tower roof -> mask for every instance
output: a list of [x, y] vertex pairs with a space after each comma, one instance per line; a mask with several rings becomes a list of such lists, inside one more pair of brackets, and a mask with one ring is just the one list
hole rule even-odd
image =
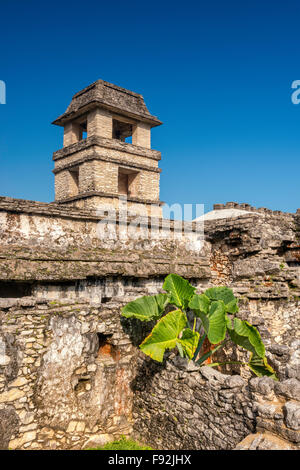
[[75, 94], [72, 99], [70, 104], [65, 112], [52, 123], [63, 127], [69, 121], [80, 116], [89, 110], [98, 106], [135, 119], [149, 123], [153, 127], [163, 123], [158, 118], [150, 114], [147, 108], [142, 95], [136, 93], [107, 82], [102, 80], [97, 81]]

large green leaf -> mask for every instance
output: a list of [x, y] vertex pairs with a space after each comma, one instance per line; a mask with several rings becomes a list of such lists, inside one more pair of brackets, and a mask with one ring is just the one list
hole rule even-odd
[[170, 295], [168, 294], [162, 293], [154, 296], [155, 299], [157, 303], [158, 307], [159, 317], [163, 313], [166, 307], [169, 302]]
[[[226, 312], [224, 303], [221, 299], [217, 301], [213, 301], [210, 307], [209, 314], [208, 312], [209, 327], [207, 333], [208, 340], [213, 344], [217, 344], [225, 339], [227, 322], [226, 321]], [[204, 328], [205, 330], [205, 326], [203, 323]]]
[[235, 299], [234, 295], [232, 290], [226, 287], [222, 286], [223, 287], [215, 287], [207, 289], [204, 293], [208, 297], [212, 300], [222, 300], [226, 304], [230, 302]]
[[189, 302], [193, 296], [195, 292], [196, 288], [191, 285], [188, 281], [184, 279], [180, 276], [176, 274], [169, 274], [165, 279], [163, 286], [163, 289], [170, 293], [170, 303], [175, 305], [180, 308], [187, 308]]
[[122, 316], [129, 318], [136, 318], [142, 321], [150, 321], [159, 318], [162, 314], [168, 302], [169, 294], [158, 294], [154, 296], [144, 296], [130, 302], [122, 308]]
[[246, 321], [243, 321], [237, 318], [234, 318], [234, 326], [232, 329], [227, 321], [227, 326], [228, 332], [233, 342], [238, 345], [246, 349], [255, 355], [261, 357], [259, 358], [264, 358], [265, 354], [265, 348], [258, 331], [255, 327]]
[[211, 300], [204, 294], [199, 295], [195, 294], [189, 303], [189, 308], [194, 311], [195, 316], [199, 316], [199, 312], [203, 312], [204, 314], [208, 314], [210, 305], [211, 304]]
[[225, 306], [226, 312], [231, 313], [233, 314], [238, 312], [239, 308], [238, 310], [237, 300], [234, 295], [232, 290], [230, 288], [224, 287], [214, 287], [206, 290], [204, 293], [208, 298], [214, 301], [222, 300], [224, 302]]
[[188, 328], [183, 331], [182, 337], [177, 341], [180, 343], [184, 350], [187, 356], [191, 359], [192, 359], [196, 351], [200, 336], [199, 333]]
[[266, 357], [262, 358], [256, 355], [252, 354], [251, 355], [250, 360], [248, 364], [249, 368], [259, 377], [264, 376], [268, 376], [274, 379], [274, 380], [278, 380], [276, 376], [276, 374], [272, 367], [268, 364], [267, 359]]
[[233, 300], [226, 304], [225, 305], [226, 312], [233, 314], [237, 313], [239, 310], [238, 304], [238, 300], [236, 299]]
[[159, 362], [163, 361], [164, 352], [168, 349], [172, 349], [175, 347], [181, 332], [187, 323], [186, 315], [180, 309], [169, 313], [160, 319], [151, 332], [148, 337], [144, 340], [140, 346], [140, 348], [145, 354], [150, 356], [153, 359]]
[[184, 358], [185, 356], [185, 354], [182, 346], [177, 340], [176, 345], [177, 346], [180, 356], [180, 357]]
[[[217, 344], [225, 339], [226, 331], [227, 320], [226, 315], [225, 306], [223, 301], [219, 300], [220, 301], [212, 301], [207, 316], [203, 311], [199, 310], [194, 310], [195, 315], [201, 319], [203, 327], [207, 336], [208, 340], [213, 344]], [[196, 299], [192, 302], [194, 306], [200, 300]]]

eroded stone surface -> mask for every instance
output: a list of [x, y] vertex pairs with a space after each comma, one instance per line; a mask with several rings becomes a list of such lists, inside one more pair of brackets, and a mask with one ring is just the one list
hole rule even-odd
[[[0, 413], [11, 416], [12, 427], [2, 430], [1, 445], [24, 449], [45, 448], [81, 448], [98, 436], [118, 437], [132, 432], [132, 427], [144, 439], [158, 448], [172, 444], [173, 448], [233, 448], [251, 432], [271, 433], [295, 446], [299, 440], [298, 420], [299, 378], [299, 260], [299, 218], [289, 214], [248, 214], [238, 219], [206, 221], [206, 241], [202, 250], [190, 251], [181, 242], [138, 240], [125, 242], [111, 240], [99, 241], [97, 234], [97, 217], [94, 212], [56, 205], [0, 198]], [[191, 280], [199, 293], [211, 285], [229, 285], [240, 299], [239, 317], [248, 320], [257, 327], [265, 341], [268, 359], [280, 377], [278, 384], [267, 378], [256, 378], [249, 381], [250, 375], [236, 366], [231, 369], [231, 377], [211, 368], [201, 368], [177, 359], [163, 367], [139, 357], [137, 347], [152, 326], [120, 318], [120, 309], [125, 303], [142, 295], [152, 295], [161, 291], [163, 278], [170, 272], [175, 272]], [[240, 359], [244, 357], [239, 348], [229, 348], [215, 359]]]
[[[299, 449], [299, 401], [288, 401], [274, 392], [274, 380], [266, 377], [252, 379], [248, 382], [237, 375], [229, 376], [206, 366], [190, 370], [187, 361], [176, 357], [160, 365], [147, 361], [141, 355], [137, 377], [134, 383], [134, 432], [136, 437], [150, 443], [154, 448], [165, 449], [248, 449], [252, 450], [277, 449]], [[292, 389], [295, 385], [288, 380], [282, 382], [285, 390]], [[149, 371], [146, 380], [142, 372], [146, 367]], [[256, 429], [259, 433], [255, 434]]]
[[0, 410], [0, 449], [7, 449], [13, 435], [18, 432], [19, 424], [19, 419], [17, 414], [13, 407], [7, 406]]
[[263, 433], [252, 434], [248, 436], [240, 443], [236, 446], [235, 450], [297, 450], [296, 446], [285, 440], [280, 438], [279, 437], [267, 432]]

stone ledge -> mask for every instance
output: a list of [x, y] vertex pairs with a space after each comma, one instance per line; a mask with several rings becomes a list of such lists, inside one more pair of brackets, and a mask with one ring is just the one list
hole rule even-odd
[[[257, 212], [262, 214], [275, 215], [294, 215], [296, 214], [281, 211], [279, 210], [273, 210], [263, 207], [257, 208], [247, 203], [227, 202], [226, 204], [222, 204], [218, 203], [213, 205], [213, 210], [235, 209], [242, 210], [249, 212]], [[300, 209], [297, 209], [296, 215], [300, 213]]]
[[[109, 193], [98, 191], [88, 191], [90, 192], [81, 193], [75, 196], [59, 200], [56, 201], [56, 204], [61, 204], [79, 200], [82, 199], [86, 199], [86, 198], [95, 196], [111, 198], [119, 198], [121, 194], [115, 193]], [[152, 204], [161, 206], [165, 203], [164, 202], [157, 200], [149, 200], [136, 197], [129, 197], [128, 195], [127, 200], [130, 202], [134, 202], [148, 204]]]
[[149, 149], [113, 139], [104, 138], [104, 137], [93, 136], [79, 142], [72, 144], [57, 151], [53, 153], [53, 160], [55, 161], [69, 156], [77, 152], [88, 149], [92, 146], [98, 146], [127, 153], [144, 157], [158, 161], [161, 160], [161, 152], [151, 149]]
[[136, 168], [136, 169], [148, 171], [156, 173], [160, 173], [163, 171], [159, 168], [154, 168], [147, 165], [131, 163], [114, 157], [109, 157], [98, 155], [94, 152], [93, 154], [82, 157], [77, 160], [67, 164], [61, 166], [51, 171], [56, 174], [66, 169], [70, 168], [75, 167], [79, 164], [90, 161], [96, 161], [94, 160], [102, 161], [119, 164], [123, 167], [128, 168]]
[[297, 447], [292, 444], [288, 441], [277, 436], [269, 432], [264, 432], [262, 433], [250, 434], [242, 441], [236, 446], [234, 450], [297, 450]]
[[[48, 218], [55, 218], [68, 219], [76, 221], [98, 222], [104, 218], [107, 218], [107, 214], [99, 215], [96, 209], [82, 209], [74, 206], [64, 205], [64, 202], [72, 202], [72, 197], [71, 199], [49, 203], [29, 200], [11, 198], [0, 196], [0, 212], [6, 212], [12, 214], [26, 214], [32, 216], [40, 216]], [[181, 231], [183, 226], [185, 233], [194, 232], [199, 225], [194, 222], [185, 221], [184, 224], [180, 221], [165, 219], [157, 217], [151, 218], [147, 216], [138, 216], [142, 226], [148, 226], [151, 230], [168, 228], [172, 231]], [[120, 211], [116, 211], [116, 219], [111, 221], [118, 224], [127, 221], [128, 225], [136, 218], [127, 213], [125, 218], [124, 212]], [[130, 201], [142, 202], [148, 204], [163, 204], [163, 201], [143, 201], [131, 198]], [[119, 197], [119, 195], [112, 195], [109, 197]], [[86, 195], [89, 197], [90, 193]]]
[[133, 262], [81, 261], [71, 260], [67, 261], [53, 260], [37, 261], [17, 259], [12, 260], [8, 259], [4, 260], [0, 260], [0, 280], [3, 281], [61, 281], [69, 281], [80, 280], [92, 277], [109, 277], [114, 276], [147, 278], [150, 277], [160, 277], [168, 275], [170, 272], [174, 272], [186, 278], [208, 279], [210, 276], [210, 269], [206, 266], [200, 266], [196, 263], [189, 265], [180, 265], [176, 259], [166, 263], [162, 256], [161, 263], [152, 263], [151, 260], [145, 260], [141, 257], [138, 261]]

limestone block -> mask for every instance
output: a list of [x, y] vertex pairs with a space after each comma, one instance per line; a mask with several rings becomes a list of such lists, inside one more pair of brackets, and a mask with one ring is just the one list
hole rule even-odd
[[232, 388], [241, 388], [246, 385], [246, 384], [242, 377], [238, 375], [232, 375], [234, 376], [229, 376], [225, 381], [225, 387]]
[[77, 422], [78, 421], [70, 421], [70, 423], [69, 423], [66, 431], [67, 433], [71, 433], [75, 431], [76, 430]]
[[9, 442], [9, 449], [19, 449], [26, 443], [35, 440], [36, 436], [36, 431], [32, 431], [24, 433], [20, 438], [18, 438], [14, 439]]
[[285, 423], [288, 428], [295, 430], [300, 430], [300, 404], [291, 400], [284, 405], [283, 409], [285, 416]]
[[20, 413], [19, 411], [19, 417], [22, 423], [22, 424], [27, 425], [33, 422], [35, 414], [32, 412], [28, 412], [24, 410], [23, 409]]
[[37, 423], [30, 423], [30, 424], [23, 426], [21, 426], [19, 430], [21, 432], [19, 433], [24, 433], [24, 432], [36, 430], [38, 426]]
[[5, 392], [0, 395], [0, 403], [11, 402], [19, 399], [23, 397], [24, 397], [25, 393], [21, 390], [17, 388], [14, 388], [10, 390]]
[[108, 434], [94, 434], [89, 437], [89, 438], [84, 444], [82, 447], [83, 449], [99, 447], [104, 445], [109, 442], [112, 442], [114, 439], [112, 435]]
[[277, 409], [276, 405], [268, 404], [258, 404], [257, 409], [258, 415], [262, 417], [271, 419], [274, 418]]
[[79, 141], [80, 139], [80, 126], [77, 124], [73, 122], [69, 123], [68, 122], [64, 128], [64, 139], [63, 143], [64, 147], [71, 145]]
[[149, 148], [151, 147], [151, 130], [149, 125], [141, 122], [134, 127], [132, 137], [132, 141], [133, 145]]
[[19, 387], [24, 385], [28, 383], [28, 380], [24, 377], [18, 377], [18, 378], [13, 381], [14, 382], [9, 383], [9, 387]]
[[105, 110], [100, 108], [96, 108], [89, 113], [87, 119], [87, 133], [88, 137], [95, 136], [110, 138], [112, 138], [112, 116], [109, 112]]
[[295, 446], [287, 441], [276, 436], [270, 433], [260, 433], [252, 434], [248, 435], [245, 439], [238, 444], [234, 450], [296, 450]]
[[279, 395], [281, 395], [291, 399], [299, 400], [300, 396], [300, 383], [296, 378], [292, 378], [281, 382], [277, 382], [275, 385], [275, 392]]
[[86, 424], [85, 426], [85, 422], [78, 422], [76, 426], [76, 431], [79, 432], [84, 432]]
[[272, 393], [274, 389], [275, 384], [274, 380], [268, 377], [256, 377], [252, 379], [251, 379], [249, 383], [250, 389], [251, 390], [262, 395], [266, 397]]

